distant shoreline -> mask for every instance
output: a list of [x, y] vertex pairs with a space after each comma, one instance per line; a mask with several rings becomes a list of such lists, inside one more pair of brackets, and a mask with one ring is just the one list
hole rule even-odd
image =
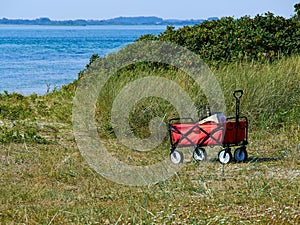
[[71, 20], [52, 20], [46, 17], [42, 18], [32, 19], [10, 19], [4, 18], [0, 19], [0, 25], [42, 25], [63, 26], [81, 26], [104, 25], [193, 25], [201, 23], [207, 20], [217, 20], [217, 17], [213, 17], [206, 19], [192, 19], [188, 20], [172, 19], [164, 19], [157, 17], [151, 16], [149, 17], [139, 16], [137, 17], [119, 17], [111, 19], [101, 20], [85, 20], [81, 19]]

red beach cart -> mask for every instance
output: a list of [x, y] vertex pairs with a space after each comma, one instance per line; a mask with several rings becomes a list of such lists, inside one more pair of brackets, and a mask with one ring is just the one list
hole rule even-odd
[[195, 121], [190, 118], [173, 118], [168, 121], [168, 127], [170, 138], [171, 147], [170, 150], [170, 159], [175, 164], [183, 162], [183, 153], [175, 148], [180, 147], [194, 146], [193, 158], [198, 161], [203, 161], [207, 159], [207, 154], [204, 147], [209, 146], [222, 146], [223, 148], [218, 155], [218, 160], [223, 164], [229, 163], [232, 159], [231, 147], [237, 147], [234, 152], [234, 160], [237, 162], [242, 162], [247, 160], [248, 154], [247, 156], [246, 146], [248, 143], [248, 122], [247, 117], [241, 116], [239, 111], [240, 99], [243, 94], [243, 90], [234, 90], [233, 95], [236, 100], [236, 115], [231, 117], [226, 118], [222, 113], [215, 113], [199, 120]]

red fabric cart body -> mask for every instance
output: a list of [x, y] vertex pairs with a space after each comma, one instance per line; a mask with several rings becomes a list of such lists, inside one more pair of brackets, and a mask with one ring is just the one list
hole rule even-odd
[[237, 145], [245, 140], [247, 135], [247, 120], [242, 120], [237, 122], [235, 121], [226, 121], [226, 123], [209, 123], [199, 124], [199, 122], [195, 123], [177, 123], [171, 124], [171, 134], [172, 142], [174, 146], [182, 147], [187, 146], [209, 146], [220, 145], [224, 146], [229, 145]]
[[237, 122], [235, 121], [227, 121], [226, 123], [226, 127], [225, 136], [223, 140], [223, 145], [237, 145], [242, 142], [247, 141], [247, 129], [248, 123], [247, 125], [247, 120], [241, 120]]

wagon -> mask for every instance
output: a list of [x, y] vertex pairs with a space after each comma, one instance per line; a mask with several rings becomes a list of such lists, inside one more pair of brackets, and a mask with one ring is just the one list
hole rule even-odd
[[[243, 90], [234, 90], [233, 95], [236, 101], [236, 111], [235, 116], [228, 117], [226, 118], [223, 113], [212, 113], [208, 112], [207, 116], [197, 120], [193, 120], [192, 118], [173, 118], [168, 121], [168, 128], [170, 139], [171, 148], [170, 149], [170, 159], [174, 164], [182, 163], [184, 158], [183, 153], [176, 148], [181, 147], [194, 147], [193, 158], [198, 161], [203, 161], [207, 159], [207, 154], [205, 148], [207, 146], [221, 146], [222, 148], [218, 154], [218, 159], [220, 163], [225, 164], [229, 163], [233, 157], [236, 162], [242, 162], [246, 161], [248, 156], [246, 146], [248, 143], [248, 121], [246, 116], [240, 116], [239, 105], [240, 107], [240, 100], [243, 94]], [[235, 146], [234, 156], [232, 156], [231, 149]]]

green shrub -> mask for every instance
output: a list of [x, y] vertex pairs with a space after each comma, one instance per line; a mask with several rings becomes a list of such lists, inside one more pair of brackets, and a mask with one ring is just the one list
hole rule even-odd
[[250, 61], [254, 60], [263, 61], [271, 61], [280, 56], [287, 56], [295, 53], [299, 53], [300, 45], [300, 23], [296, 16], [290, 19], [286, 19], [275, 15], [269, 12], [263, 15], [258, 15], [253, 18], [246, 16], [236, 19], [232, 17], [225, 17], [218, 20], [208, 21], [192, 26], [187, 26], [177, 29], [169, 25], [167, 29], [156, 37], [152, 35], [144, 35], [138, 40], [156, 40], [169, 41], [185, 47], [199, 55], [207, 64], [214, 65], [222, 62], [243, 61]]

